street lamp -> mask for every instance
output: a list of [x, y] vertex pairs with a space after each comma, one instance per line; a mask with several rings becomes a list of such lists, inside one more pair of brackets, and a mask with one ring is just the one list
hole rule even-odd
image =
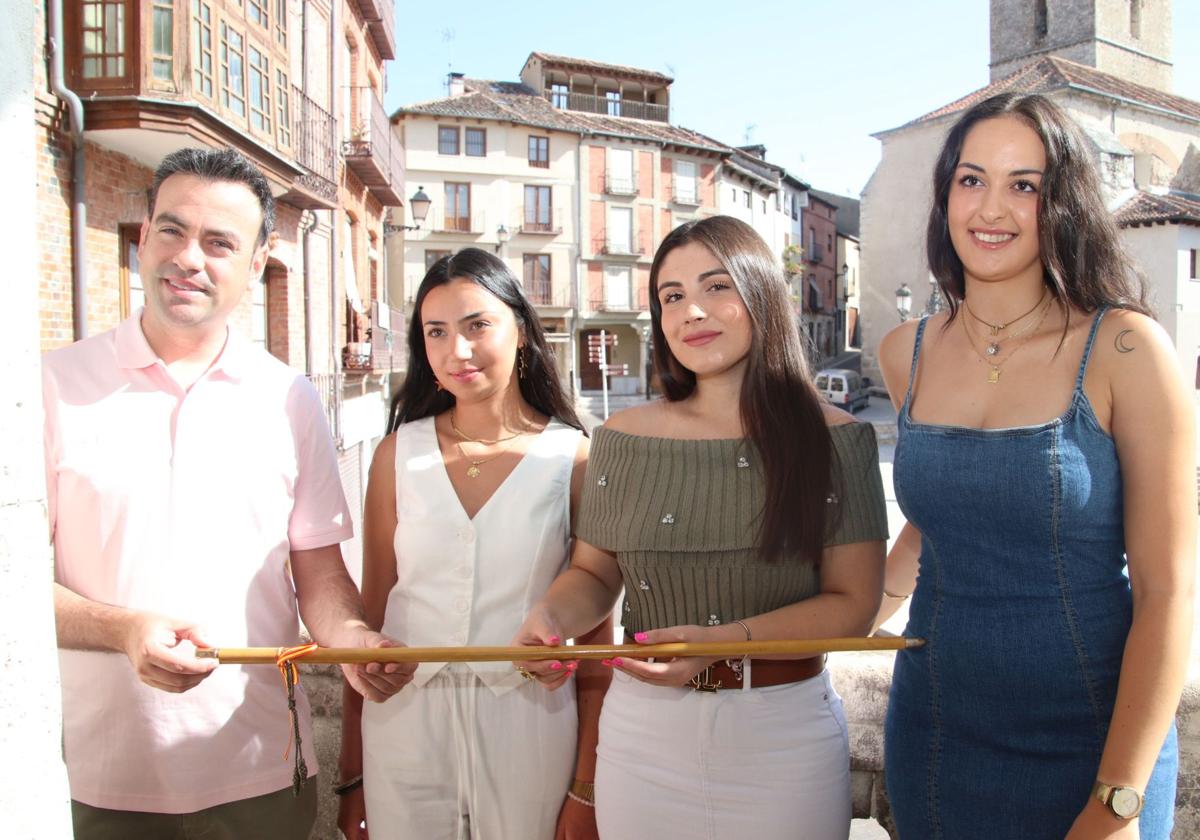
[[940, 288], [935, 277], [931, 275], [929, 279], [930, 287], [930, 291], [925, 308], [925, 314], [931, 316], [937, 314], [943, 307], [943, 302], [940, 292]]
[[509, 232], [505, 225], [502, 222], [498, 227], [496, 232], [497, 238], [497, 244], [495, 250], [498, 254], [500, 251], [507, 242], [509, 238]]
[[910, 315], [912, 307], [912, 292], [907, 283], [902, 283], [895, 293], [896, 302], [896, 306], [901, 322], [907, 321]]
[[419, 230], [422, 224], [427, 217], [432, 201], [423, 191], [423, 187], [418, 187], [417, 191], [409, 200], [413, 218], [416, 224], [412, 226], [384, 222], [384, 234], [391, 234], [403, 231], [412, 231]]
[[650, 401], [651, 397], [653, 368], [653, 363], [652, 354], [653, 350], [652, 339], [652, 327], [648, 324], [641, 325], [641, 335], [645, 350], [645, 399]]

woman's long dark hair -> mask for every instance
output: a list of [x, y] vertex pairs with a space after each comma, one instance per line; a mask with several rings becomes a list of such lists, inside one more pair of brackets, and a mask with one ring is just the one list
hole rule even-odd
[[426, 353], [421, 312], [424, 300], [431, 290], [461, 278], [474, 282], [499, 299], [510, 308], [525, 339], [525, 346], [517, 352], [524, 357], [525, 373], [518, 381], [522, 397], [539, 412], [578, 429], [584, 428], [562, 387], [552, 351], [548, 347], [539, 318], [523, 292], [517, 279], [505, 263], [491, 253], [475, 248], [466, 248], [454, 254], [441, 258], [429, 268], [418, 289], [408, 332], [408, 368], [404, 383], [391, 402], [387, 432], [395, 431], [401, 424], [436, 415], [449, 409], [454, 403], [454, 397], [446, 390], [439, 390]]
[[933, 202], [927, 229], [927, 252], [930, 268], [949, 304], [951, 321], [966, 293], [963, 265], [951, 242], [947, 217], [949, 196], [967, 133], [980, 121], [1006, 116], [1017, 116], [1039, 135], [1046, 152], [1046, 166], [1040, 188], [1037, 222], [1044, 282], [1051, 295], [1060, 303], [1072, 307], [1087, 314], [1105, 305], [1152, 315], [1139, 274], [1122, 248], [1116, 223], [1105, 204], [1098, 175], [1082, 133], [1073, 120], [1047, 98], [1037, 94], [1000, 93], [977, 104], [963, 114], [947, 135], [934, 169]]
[[825, 540], [827, 499], [832, 486], [833, 452], [820, 397], [813, 386], [795, 315], [780, 266], [761, 237], [746, 223], [727, 216], [717, 216], [685, 223], [671, 232], [660, 245], [651, 267], [649, 292], [655, 364], [667, 400], [678, 401], [690, 396], [696, 387], [696, 377], [672, 354], [661, 326], [662, 306], [657, 293], [659, 274], [665, 257], [676, 248], [693, 242], [705, 246], [729, 273], [748, 310], [751, 324], [751, 344], [740, 396], [740, 415], [746, 435], [758, 452], [764, 471], [766, 490], [758, 540], [760, 553], [769, 560], [799, 557], [803, 561], [819, 564]]

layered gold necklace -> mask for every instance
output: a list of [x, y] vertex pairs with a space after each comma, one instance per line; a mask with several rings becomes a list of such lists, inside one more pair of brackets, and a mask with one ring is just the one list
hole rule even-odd
[[1007, 336], [998, 337], [1000, 332], [1030, 315], [1039, 308], [1049, 294], [1045, 291], [1034, 306], [1021, 315], [1005, 323], [991, 323], [981, 318], [973, 312], [966, 298], [963, 299], [963, 304], [971, 318], [988, 327], [992, 338], [987, 343], [985, 351], [989, 357], [998, 355], [1004, 342], [1017, 338], [1032, 330], [1036, 322], [1031, 320], [1021, 329]]
[[[507, 452], [511, 441], [527, 433], [527, 431], [518, 431], [510, 435], [491, 440], [471, 437], [462, 431], [457, 425], [456, 420], [455, 410], [452, 406], [450, 413], [450, 424], [453, 431], [461, 440], [455, 443], [464, 460], [470, 462], [465, 474], [470, 478], [477, 478], [481, 473], [480, 467], [498, 458]], [[474, 458], [469, 455], [464, 447], [464, 443], [468, 442], [484, 446], [491, 446], [499, 444], [506, 444], [496, 453], [488, 457]]]
[[[1047, 302], [1044, 295], [1039, 304], [1046, 303], [1040, 315], [1022, 330], [999, 341], [1006, 341], [1025, 335], [1025, 339], [1015, 345], [1003, 359], [998, 358], [999, 342], [993, 341], [981, 352], [976, 345], [974, 332], [965, 318], [961, 319], [965, 335], [973, 351], [989, 368], [988, 379], [989, 384], [998, 384], [1002, 367], [1021, 349], [1027, 344], [1032, 336], [1044, 322], [1053, 304], [1053, 299]], [[987, 325], [982, 319], [976, 319]]]

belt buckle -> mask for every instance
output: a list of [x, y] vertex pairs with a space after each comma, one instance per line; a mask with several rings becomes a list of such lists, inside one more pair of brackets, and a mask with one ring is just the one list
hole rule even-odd
[[712, 666], [710, 665], [704, 669], [687, 682], [696, 691], [715, 693], [722, 687], [722, 682], [719, 680], [714, 683], [712, 680]]

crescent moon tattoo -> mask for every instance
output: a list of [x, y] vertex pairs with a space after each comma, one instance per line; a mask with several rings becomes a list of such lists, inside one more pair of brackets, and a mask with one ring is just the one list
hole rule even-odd
[[1125, 336], [1133, 332], [1131, 329], [1124, 329], [1119, 332], [1115, 338], [1115, 346], [1118, 352], [1123, 353], [1131, 352], [1136, 348], [1129, 346], [1127, 346], [1124, 340]]

